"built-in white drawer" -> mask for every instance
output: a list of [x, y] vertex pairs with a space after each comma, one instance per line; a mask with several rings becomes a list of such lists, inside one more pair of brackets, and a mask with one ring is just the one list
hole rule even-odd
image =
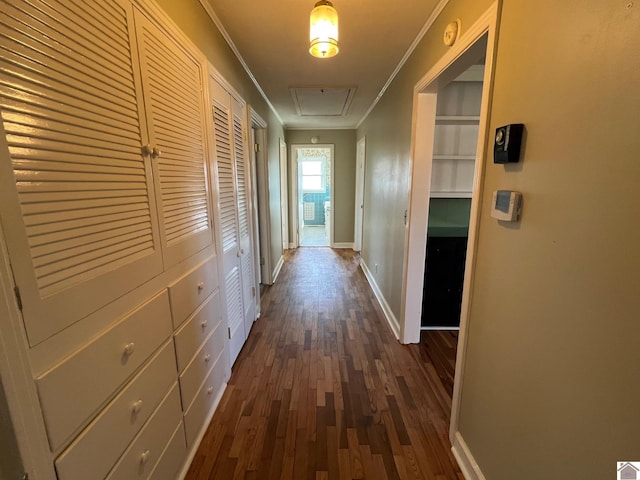
[[181, 372], [185, 369], [198, 349], [203, 343], [208, 336], [220, 323], [222, 319], [220, 312], [220, 296], [217, 291], [201, 305], [175, 335], [175, 342], [178, 371]]
[[204, 381], [209, 371], [216, 362], [225, 362], [223, 357], [225, 341], [224, 333], [221, 321], [217, 327], [210, 335], [202, 347], [196, 354], [191, 362], [180, 375], [180, 384], [182, 403], [185, 409], [188, 409], [198, 390]]
[[208, 415], [213, 407], [216, 406], [219, 399], [226, 386], [225, 377], [225, 365], [224, 358], [221, 356], [210, 371], [205, 381], [196, 394], [194, 399], [185, 414], [184, 420], [187, 443], [187, 447], [190, 449], [198, 434], [203, 427]]
[[110, 480], [130, 480], [147, 479], [155, 467], [174, 434], [181, 421], [181, 409], [177, 383], [175, 384], [154, 413], [130, 445], [106, 478]]
[[187, 318], [219, 285], [217, 265], [215, 257], [212, 257], [191, 271], [169, 286], [169, 291], [173, 323], [175, 328], [182, 324]]
[[185, 439], [184, 428], [181, 422], [176, 429], [169, 443], [165, 449], [149, 478], [151, 480], [175, 480], [179, 477], [179, 473], [185, 465], [187, 454]]
[[168, 295], [165, 290], [148, 301], [115, 325], [40, 377], [36, 381], [51, 448], [56, 450], [103, 406], [116, 391], [152, 354], [172, 333]]
[[176, 380], [177, 376], [173, 344], [169, 341], [73, 442], [58, 458], [55, 463], [59, 480], [83, 480], [104, 478], [133, 438], [148, 419]]

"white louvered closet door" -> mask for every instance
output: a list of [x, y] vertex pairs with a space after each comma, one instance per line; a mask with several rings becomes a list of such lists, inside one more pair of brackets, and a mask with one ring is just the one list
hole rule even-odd
[[44, 2], [9, 0], [2, 4], [0, 20], [0, 110], [4, 134], [0, 139], [0, 201], [12, 266], [22, 300], [24, 320], [30, 345], [35, 345], [161, 272], [162, 262], [150, 164], [141, 154], [141, 146], [148, 142], [146, 130], [141, 126], [140, 77], [131, 38], [133, 15], [132, 6], [126, 1], [74, 2], [51, 0]]
[[135, 20], [143, 82], [145, 108], [150, 137], [148, 151], [152, 160], [165, 268], [174, 265], [212, 243], [211, 217], [209, 209], [206, 169], [206, 136], [204, 122], [203, 71], [200, 63], [176, 44], [142, 14], [136, 10]]
[[237, 200], [238, 230], [240, 249], [240, 258], [243, 304], [244, 308], [243, 319], [247, 336], [255, 318], [255, 299], [256, 289], [253, 268], [253, 258], [251, 244], [251, 223], [249, 202], [251, 198], [249, 188], [250, 184], [249, 163], [247, 156], [246, 111], [244, 105], [232, 98], [233, 129]]
[[233, 119], [229, 93], [215, 81], [210, 80], [210, 91], [212, 98], [212, 106], [211, 111], [214, 128], [215, 157], [218, 180], [218, 194], [221, 247], [224, 275], [223, 286], [228, 325], [230, 337], [229, 344], [230, 364], [233, 364], [248, 335], [244, 325], [244, 311], [242, 290], [241, 259], [238, 219], [236, 179], [234, 158], [235, 150], [233, 131]]

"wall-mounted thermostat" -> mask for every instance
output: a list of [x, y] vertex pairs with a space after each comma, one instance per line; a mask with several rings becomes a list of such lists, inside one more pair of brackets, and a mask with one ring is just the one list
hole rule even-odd
[[516, 191], [498, 190], [493, 193], [493, 198], [491, 212], [492, 217], [503, 221], [514, 222], [518, 220], [521, 212], [522, 194]]

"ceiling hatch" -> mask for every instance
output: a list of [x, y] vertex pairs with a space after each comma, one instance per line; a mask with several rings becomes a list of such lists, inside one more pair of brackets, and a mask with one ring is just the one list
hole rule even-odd
[[298, 115], [303, 116], [346, 116], [357, 87], [290, 87], [290, 91], [297, 111]]

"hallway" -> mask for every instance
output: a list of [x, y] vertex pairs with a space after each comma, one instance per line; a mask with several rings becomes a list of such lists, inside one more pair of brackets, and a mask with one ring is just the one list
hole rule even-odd
[[448, 432], [451, 398], [431, 364], [420, 361], [418, 346], [404, 346], [399, 344], [386, 324], [362, 271], [358, 267], [358, 255], [350, 250], [312, 249], [288, 250], [284, 267], [275, 285], [266, 291], [262, 300], [262, 312], [235, 364], [229, 384], [187, 475], [188, 480], [227, 479], [427, 479], [450, 480], [463, 478], [451, 453]]

